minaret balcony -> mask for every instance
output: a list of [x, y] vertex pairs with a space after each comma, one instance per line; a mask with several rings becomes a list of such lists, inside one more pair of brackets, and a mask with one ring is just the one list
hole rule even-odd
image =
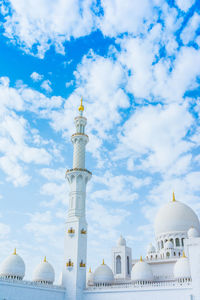
[[85, 262], [84, 264], [83, 261], [80, 262], [80, 267], [83, 268], [87, 267], [86, 266]]
[[81, 234], [87, 234], [87, 231], [85, 229], [81, 229]]
[[67, 230], [69, 231], [67, 231], [70, 236], [73, 236], [75, 233], [75, 231], [72, 227]]
[[87, 134], [83, 133], [81, 133], [77, 132], [77, 133], [72, 134], [72, 137], [81, 135], [82, 136], [87, 136], [85, 137], [89, 138]]
[[87, 170], [88, 169], [78, 168], [74, 168], [66, 170], [66, 177], [68, 173], [72, 172], [81, 171], [89, 173], [91, 176], [92, 174], [93, 173]]
[[69, 260], [66, 264], [66, 267], [69, 269], [73, 268], [73, 262], [71, 262], [70, 258]]

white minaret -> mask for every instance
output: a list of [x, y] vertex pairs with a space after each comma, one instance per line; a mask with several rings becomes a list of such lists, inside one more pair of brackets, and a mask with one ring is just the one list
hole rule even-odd
[[86, 285], [86, 268], [87, 246], [87, 225], [85, 213], [86, 185], [92, 174], [85, 167], [85, 147], [88, 142], [88, 137], [85, 133], [85, 127], [88, 120], [83, 115], [84, 107], [81, 100], [81, 104], [79, 108], [79, 116], [75, 117], [76, 133], [72, 135], [71, 139], [74, 148], [73, 157], [73, 168], [66, 171], [66, 177], [70, 185], [69, 204], [68, 212], [65, 229], [64, 259], [62, 278], [62, 285], [66, 287], [66, 300], [82, 300], [82, 291]]
[[121, 235], [117, 243], [117, 246], [112, 248], [112, 268], [115, 279], [127, 279], [127, 280], [131, 278], [132, 260], [132, 249], [126, 246], [126, 241]]

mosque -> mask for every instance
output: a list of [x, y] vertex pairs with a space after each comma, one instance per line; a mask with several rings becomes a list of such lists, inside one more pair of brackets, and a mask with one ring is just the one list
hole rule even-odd
[[89, 139], [85, 131], [87, 120], [83, 115], [84, 108], [82, 102], [79, 108], [79, 114], [75, 119], [76, 132], [72, 135], [71, 140], [74, 148], [73, 155], [73, 168], [66, 171], [66, 178], [70, 187], [68, 215], [66, 217], [64, 236], [64, 250], [62, 275], [59, 286], [54, 284], [54, 270], [51, 264], [45, 258], [36, 268], [33, 274], [32, 281], [23, 280], [25, 273], [25, 263], [16, 250], [1, 263], [0, 270], [0, 299], [5, 300], [111, 300], [156, 300], [200, 300], [200, 225], [198, 217], [190, 207], [175, 199], [174, 192], [172, 199], [158, 211], [155, 221], [155, 243], [148, 245], [146, 257], [138, 259], [132, 259], [132, 249], [126, 244], [126, 240], [121, 236], [112, 250], [112, 266], [108, 266], [104, 261], [95, 271], [86, 273], [87, 241], [87, 225], [85, 212], [86, 186], [93, 174], [85, 168], [85, 148]]

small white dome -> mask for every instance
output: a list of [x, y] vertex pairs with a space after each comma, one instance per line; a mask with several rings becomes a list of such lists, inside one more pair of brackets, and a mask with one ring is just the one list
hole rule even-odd
[[187, 232], [192, 226], [196, 228], [199, 233], [200, 231], [200, 225], [199, 220], [197, 216], [193, 210], [188, 206], [185, 204], [175, 200], [175, 197], [173, 197], [173, 201], [171, 201], [166, 204], [162, 207], [161, 208], [158, 213], [155, 220], [155, 233], [156, 237], [166, 233], [179, 232], [183, 232], [187, 233]]
[[101, 265], [95, 270], [93, 278], [94, 284], [112, 284], [114, 280], [114, 276], [112, 271], [110, 267], [105, 264], [104, 265], [104, 260], [102, 265]]
[[20, 279], [22, 280], [25, 274], [25, 265], [23, 260], [16, 252], [16, 248], [13, 253], [14, 254], [9, 255], [2, 263], [0, 269], [0, 276], [5, 277]]
[[142, 257], [133, 267], [131, 273], [131, 279], [134, 281], [153, 281], [153, 274], [151, 268], [149, 264], [142, 260]]
[[199, 237], [199, 233], [196, 228], [192, 227], [188, 230], [188, 238], [192, 238]]
[[155, 253], [156, 251], [155, 247], [151, 244], [153, 243], [150, 243], [147, 248], [147, 253], [150, 254], [151, 253]]
[[38, 282], [46, 283], [51, 284], [53, 284], [55, 277], [55, 273], [53, 268], [50, 263], [46, 261], [46, 256], [44, 259], [36, 268], [33, 275], [33, 281]]
[[165, 249], [173, 249], [174, 247], [172, 242], [171, 241], [167, 241], [166, 243], [165, 241], [164, 248]]
[[126, 246], [126, 241], [121, 234], [120, 237], [118, 241], [118, 246]]
[[87, 274], [87, 285], [89, 286], [94, 284], [94, 275], [92, 271], [91, 272], [91, 268], [90, 268]]
[[177, 279], [189, 278], [191, 277], [189, 261], [187, 257], [186, 258], [184, 254], [183, 255], [180, 259], [179, 258], [174, 267], [174, 277]]

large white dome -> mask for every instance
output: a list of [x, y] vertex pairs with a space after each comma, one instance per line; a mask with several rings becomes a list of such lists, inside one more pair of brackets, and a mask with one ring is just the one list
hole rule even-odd
[[54, 269], [53, 268], [49, 262], [48, 263], [45, 256], [43, 263], [42, 261], [36, 268], [33, 275], [33, 281], [38, 282], [46, 283], [51, 284], [53, 284], [55, 277]]
[[184, 253], [183, 252], [183, 257], [179, 258], [174, 267], [174, 277], [177, 279], [189, 278], [191, 277], [189, 261], [187, 257], [186, 257]]
[[102, 265], [101, 265], [95, 270], [93, 278], [94, 284], [112, 284], [114, 280], [114, 276], [112, 271], [110, 267], [105, 264], [104, 265], [104, 260]]
[[140, 257], [140, 261], [137, 262], [133, 267], [131, 273], [131, 279], [134, 281], [153, 281], [153, 274], [150, 265], [144, 261]]
[[158, 213], [155, 220], [155, 233], [156, 237], [166, 233], [179, 232], [183, 232], [187, 233], [187, 232], [192, 226], [196, 228], [199, 233], [200, 231], [200, 225], [199, 220], [196, 214], [195, 213], [189, 206], [174, 199], [175, 200], [168, 203], [162, 207], [161, 208]]
[[0, 276], [5, 277], [20, 279], [22, 280], [25, 274], [25, 265], [23, 260], [16, 252], [16, 248], [13, 253], [6, 258], [1, 265], [0, 270]]

